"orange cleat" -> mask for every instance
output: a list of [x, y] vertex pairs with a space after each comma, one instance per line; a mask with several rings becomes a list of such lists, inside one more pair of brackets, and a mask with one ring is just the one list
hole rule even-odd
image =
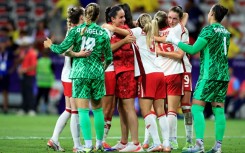
[[102, 143], [103, 148], [107, 149], [112, 147], [107, 143], [105, 141], [103, 142]]
[[163, 152], [167, 153], [171, 152], [171, 147], [163, 147]]
[[144, 149], [148, 149], [149, 148], [149, 144], [147, 143], [146, 143], [142, 145], [143, 150]]

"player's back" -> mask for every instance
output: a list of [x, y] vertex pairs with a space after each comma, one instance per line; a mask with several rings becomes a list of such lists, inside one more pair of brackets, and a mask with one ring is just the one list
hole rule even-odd
[[[155, 64], [160, 67], [161, 67], [163, 71], [166, 76], [170, 75], [183, 73], [184, 71], [181, 60], [169, 58], [168, 57], [158, 56], [155, 60]], [[174, 52], [178, 51], [178, 47], [176, 45], [170, 44], [163, 44], [162, 42], [161, 46], [164, 51], [169, 52]], [[162, 29], [159, 31], [159, 35], [161, 36], [168, 35], [171, 28], [169, 27]], [[179, 31], [174, 31], [176, 36]], [[181, 32], [179, 35], [178, 33], [178, 38], [180, 38]]]
[[214, 23], [214, 24], [208, 26], [204, 28], [201, 32], [199, 36], [200, 37], [204, 38], [207, 42], [205, 49], [201, 51], [200, 58], [201, 65], [200, 69], [200, 77], [204, 79], [213, 80], [218, 80], [227, 81], [229, 80], [228, 65], [227, 51], [228, 51], [230, 40], [230, 34], [222, 25], [218, 23]]
[[85, 58], [74, 58], [74, 63], [75, 63], [72, 68], [72, 71], [70, 76], [73, 78], [82, 78], [99, 79], [97, 78], [103, 79], [104, 74], [104, 70], [102, 62], [102, 54], [106, 55], [104, 56], [106, 61], [112, 59], [112, 54], [110, 44], [110, 40], [108, 35], [106, 31], [95, 23], [91, 23], [90, 25], [83, 24], [78, 27], [77, 26], [77, 31], [81, 32], [76, 34], [80, 35], [76, 37], [81, 37], [81, 41], [80, 50], [84, 49], [87, 51], [91, 51], [91, 55]]

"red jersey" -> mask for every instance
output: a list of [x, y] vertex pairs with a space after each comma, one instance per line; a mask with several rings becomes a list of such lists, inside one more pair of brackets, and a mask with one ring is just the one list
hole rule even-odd
[[[113, 61], [116, 74], [120, 74], [118, 73], [128, 71], [134, 70], [134, 54], [133, 50], [131, 46], [131, 43], [127, 43], [129, 44], [125, 44], [118, 49], [119, 50], [114, 51], [113, 56]], [[111, 38], [111, 44], [113, 44], [120, 41], [120, 40], [124, 39], [125, 36], [124, 36], [114, 33]], [[124, 29], [128, 29], [130, 28], [126, 25], [122, 26], [120, 26], [120, 28]]]

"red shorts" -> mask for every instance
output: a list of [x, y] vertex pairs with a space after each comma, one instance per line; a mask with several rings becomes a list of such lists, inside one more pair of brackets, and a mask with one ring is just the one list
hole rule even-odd
[[134, 76], [134, 71], [125, 71], [127, 72], [122, 72], [116, 75], [116, 97], [121, 98], [135, 98], [137, 95], [137, 80]]
[[62, 84], [64, 89], [64, 96], [71, 97], [72, 97], [72, 82], [63, 82], [62, 80]]
[[116, 75], [115, 71], [107, 71], [109, 72], [105, 72], [105, 84], [106, 94], [104, 95], [115, 95], [116, 80]]
[[183, 86], [183, 90], [186, 91], [192, 91], [192, 78], [191, 73], [187, 72], [184, 72], [183, 75], [183, 82], [182, 80]]
[[174, 75], [165, 76], [166, 85], [167, 89], [166, 87], [167, 91], [167, 95], [170, 95], [179, 96], [183, 95], [183, 87], [182, 89], [183, 85], [182, 87], [183, 74], [172, 74]]
[[139, 98], [151, 98], [155, 100], [159, 99], [163, 99], [166, 98], [166, 82], [165, 84], [164, 74], [161, 72], [156, 72], [154, 73], [146, 74], [146, 83], [145, 88], [143, 87], [142, 80], [142, 76], [139, 77], [138, 84], [138, 94]]

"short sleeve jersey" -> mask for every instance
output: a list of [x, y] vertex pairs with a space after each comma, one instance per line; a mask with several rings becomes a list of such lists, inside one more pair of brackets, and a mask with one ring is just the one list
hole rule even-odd
[[208, 42], [207, 43], [206, 47], [200, 52], [200, 75], [199, 79], [216, 80], [225, 81], [229, 81], [228, 64], [228, 57], [227, 59], [228, 50], [230, 42], [230, 32], [226, 29], [222, 25], [218, 23], [215, 23], [208, 26], [204, 27], [198, 37], [204, 39]]
[[[156, 57], [154, 49], [153, 51], [147, 46], [146, 37], [145, 33], [144, 33], [140, 27], [135, 28], [131, 29], [131, 31], [136, 38], [136, 42], [137, 46], [136, 46], [139, 51], [140, 55], [140, 59], [143, 65], [143, 67], [146, 75], [147, 74], [155, 72], [163, 72], [163, 70], [154, 64], [154, 61]], [[135, 72], [136, 77], [137, 76], [140, 74]], [[139, 62], [135, 62], [135, 66], [136, 67], [138, 66], [136, 64]], [[137, 70], [135, 67], [135, 70], [135, 71]], [[134, 54], [135, 56], [137, 55], [135, 54]], [[135, 59], [137, 59], [136, 57]]]
[[[179, 31], [176, 33], [174, 33], [179, 35], [176, 37], [181, 38], [181, 41], [185, 43], [189, 43], [189, 33], [187, 29], [182, 25], [181, 24], [177, 24], [174, 28], [175, 31]], [[191, 64], [188, 56], [187, 53], [184, 53], [183, 59], [182, 60], [184, 71], [184, 72], [188, 72], [191, 73], [192, 66]]]
[[[104, 78], [104, 69], [102, 59], [102, 54], [104, 54], [104, 59], [107, 64], [110, 64], [112, 60], [112, 54], [109, 37], [106, 31], [95, 23], [93, 23], [89, 25], [83, 24], [76, 27], [71, 30], [68, 35], [63, 42], [59, 45], [52, 45], [51, 48], [52, 51], [58, 53], [62, 53], [64, 52], [73, 45], [73, 50], [74, 52], [78, 52], [82, 49], [92, 51], [90, 56], [89, 56], [85, 58], [73, 58], [72, 69], [71, 68], [70, 78], [77, 78], [98, 79], [103, 80]], [[81, 35], [81, 31], [85, 28], [86, 26], [86, 28], [85, 32]]]
[[[164, 72], [165, 76], [176, 74], [180, 74], [184, 72], [182, 61], [180, 60], [170, 58], [161, 56], [158, 56], [155, 60], [155, 64], [162, 68], [163, 72]], [[169, 52], [174, 52], [178, 51], [178, 47], [176, 45], [170, 44], [161, 44], [161, 48], [162, 47], [164, 51]], [[183, 32], [181, 28], [180, 24], [179, 24], [174, 27], [174, 33], [177, 38], [181, 39], [181, 36]], [[160, 30], [159, 33], [160, 36], [167, 35], [169, 34], [169, 31], [173, 28], [168, 27], [167, 28]]]
[[[122, 72], [129, 71], [135, 70], [134, 69], [134, 53], [130, 43], [129, 43], [122, 45], [120, 48], [113, 52], [113, 59], [114, 67], [116, 74], [118, 74]], [[111, 44], [117, 43], [118, 42], [122, 40], [125, 36], [120, 35], [116, 33], [114, 33], [111, 38]], [[124, 29], [129, 29], [127, 25], [123, 25], [123, 26], [118, 27]]]

